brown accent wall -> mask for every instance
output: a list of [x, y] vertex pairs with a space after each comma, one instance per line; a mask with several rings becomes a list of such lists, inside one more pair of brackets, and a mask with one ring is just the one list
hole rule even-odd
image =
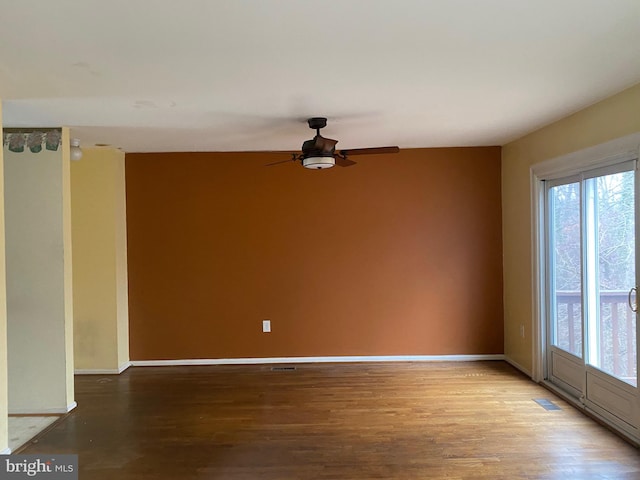
[[[126, 165], [131, 360], [344, 355], [430, 355], [503, 353], [503, 341], [500, 147], [403, 150], [399, 155], [359, 157], [357, 166], [313, 172], [293, 163], [265, 167], [268, 163], [286, 159], [283, 153], [193, 153], [127, 154]], [[262, 319], [271, 319], [272, 333], [261, 333]]]

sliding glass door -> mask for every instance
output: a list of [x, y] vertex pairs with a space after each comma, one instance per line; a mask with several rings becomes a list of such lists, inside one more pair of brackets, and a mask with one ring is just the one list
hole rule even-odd
[[588, 265], [586, 278], [587, 284], [587, 364], [633, 386], [637, 386], [637, 354], [636, 317], [631, 308], [628, 294], [635, 285], [635, 204], [634, 171], [626, 171], [587, 178], [584, 183], [586, 213], [585, 218], [585, 244]]
[[636, 266], [636, 178], [635, 161], [617, 165], [545, 182], [546, 195], [545, 216], [547, 255], [546, 263], [548, 311], [547, 338], [547, 378], [552, 382], [611, 420], [638, 427], [639, 423], [637, 379], [638, 360], [635, 306]]

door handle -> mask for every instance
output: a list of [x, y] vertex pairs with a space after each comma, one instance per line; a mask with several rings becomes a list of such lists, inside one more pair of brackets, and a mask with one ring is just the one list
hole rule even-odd
[[628, 297], [628, 304], [630, 308], [634, 313], [638, 313], [638, 306], [636, 301], [636, 304], [632, 303], [632, 295], [635, 293], [637, 296], [637, 287], [633, 287], [629, 290]]

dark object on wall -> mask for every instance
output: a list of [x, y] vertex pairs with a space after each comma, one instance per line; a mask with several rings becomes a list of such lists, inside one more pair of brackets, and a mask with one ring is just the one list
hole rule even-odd
[[8, 146], [9, 151], [16, 153], [21, 153], [25, 151], [25, 144], [32, 153], [38, 153], [42, 151], [44, 145], [48, 151], [57, 151], [61, 142], [62, 136], [61, 129], [57, 128], [19, 129], [5, 128], [3, 131], [3, 145]]

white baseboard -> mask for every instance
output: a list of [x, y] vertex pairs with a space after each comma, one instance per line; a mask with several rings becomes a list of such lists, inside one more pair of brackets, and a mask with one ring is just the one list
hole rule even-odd
[[63, 415], [70, 412], [77, 407], [77, 403], [75, 401], [63, 408], [41, 408], [37, 409], [33, 408], [21, 408], [9, 409], [8, 415], [52, 415], [56, 414]]
[[11, 453], [11, 449], [9, 448], [7, 448], [5, 449], [1, 451], [0, 450], [0, 455], [10, 455]]
[[74, 372], [75, 375], [117, 375], [123, 372], [131, 366], [131, 362], [125, 362], [116, 369], [75, 369]]
[[512, 359], [506, 356], [505, 355], [504, 360], [515, 368], [520, 371], [526, 375], [530, 378], [533, 378], [531, 372], [527, 369]]
[[336, 356], [314, 357], [275, 357], [253, 358], [207, 359], [154, 360], [134, 360], [130, 362], [132, 366], [184, 366], [207, 365], [236, 365], [259, 364], [317, 363], [349, 363], [372, 362], [433, 362], [456, 361], [470, 361], [505, 360], [504, 354], [490, 354], [488, 355], [410, 355], [376, 356]]
[[77, 369], [73, 371], [75, 375], [116, 375], [121, 372], [117, 369]]

